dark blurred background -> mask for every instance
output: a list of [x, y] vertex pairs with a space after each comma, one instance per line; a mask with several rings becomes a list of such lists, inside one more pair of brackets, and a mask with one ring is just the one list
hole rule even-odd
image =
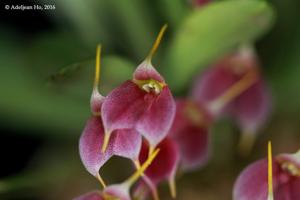
[[[10, 1], [0, 1], [0, 72], [1, 88], [0, 107], [1, 116], [0, 127], [0, 155], [1, 159], [0, 172], [0, 199], [6, 200], [19, 199], [70, 199], [87, 191], [99, 188], [97, 181], [85, 171], [80, 161], [78, 153], [78, 139], [89, 113], [89, 101], [93, 79], [93, 72], [95, 49], [98, 43], [103, 43], [103, 70], [101, 84], [101, 89], [105, 94], [114, 87], [130, 77], [135, 66], [143, 60], [161, 26], [165, 23], [169, 23], [169, 29], [154, 60], [154, 64], [169, 63], [164, 58], [176, 37], [176, 33], [180, 31], [185, 20], [195, 10], [190, 1], [179, 0], [171, 1], [124, 0], [100, 1], [60, 0]], [[275, 11], [274, 25], [250, 41], [255, 43], [262, 64], [263, 73], [271, 87], [274, 99], [272, 116], [261, 132], [250, 157], [242, 158], [237, 153], [238, 130], [230, 120], [222, 120], [213, 128], [213, 157], [208, 166], [178, 178], [178, 199], [225, 199], [231, 199], [232, 186], [237, 176], [246, 165], [266, 155], [266, 141], [272, 139], [275, 153], [294, 152], [300, 148], [299, 118], [300, 110], [300, 82], [300, 2], [296, 0], [272, 0], [267, 1]], [[113, 159], [104, 169], [105, 178], [111, 183], [123, 180], [132, 170], [128, 161]], [[56, 9], [42, 10], [5, 10], [4, 5], [35, 5], [33, 4], [53, 5]], [[208, 55], [203, 61], [199, 61], [199, 69], [207, 66], [232, 49], [224, 47], [222, 51]], [[174, 83], [174, 90], [177, 96], [187, 95], [190, 85], [186, 84], [177, 90]], [[162, 199], [170, 199], [166, 186], [161, 186]], [[216, 30], [226, 31], [224, 26], [217, 24]], [[172, 74], [171, 68], [161, 70], [166, 74]], [[117, 166], [122, 166], [128, 174], [121, 173]], [[172, 75], [165, 75], [171, 79], [177, 79]], [[238, 38], [238, 33], [231, 38]], [[230, 40], [224, 39], [225, 43]]]

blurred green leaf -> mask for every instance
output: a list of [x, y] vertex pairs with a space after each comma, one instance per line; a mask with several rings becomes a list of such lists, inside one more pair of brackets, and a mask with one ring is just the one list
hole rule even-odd
[[[88, 59], [88, 60], [76, 63], [63, 67], [57, 72], [51, 75], [49, 83], [57, 89], [62, 91], [65, 93], [69, 93], [73, 95], [84, 99], [88, 99], [90, 97], [94, 75], [94, 70], [95, 63], [94, 59]], [[109, 56], [104, 56], [101, 62], [101, 69], [100, 92], [104, 95], [122, 83], [126, 80], [130, 79], [134, 70], [132, 63], [126, 59], [115, 55], [107, 55]]]
[[160, 6], [163, 16], [164, 14], [168, 21], [166, 23], [170, 24], [170, 25], [175, 27], [176, 25], [180, 24], [180, 23], [187, 14], [189, 10], [187, 5], [188, 3], [187, 1], [185, 2], [181, 0], [162, 0], [158, 2], [162, 5]]
[[[73, 89], [73, 92], [77, 94], [83, 92], [87, 94], [84, 98], [76, 98], [65, 90], [56, 90], [51, 87], [47, 87], [46, 84], [24, 65], [21, 50], [15, 50], [12, 52], [0, 55], [1, 64], [0, 73], [0, 78], [5, 84], [0, 84], [0, 90], [4, 92], [0, 99], [0, 103], [1, 117], [3, 121], [25, 126], [35, 124], [35, 128], [43, 128], [48, 130], [40, 133], [41, 134], [54, 133], [61, 134], [62, 130], [72, 134], [79, 134], [79, 131], [83, 126], [86, 119], [89, 115], [89, 100], [92, 89], [94, 67], [85, 68], [90, 74], [87, 78], [86, 84], [79, 81], [77, 82], [72, 80], [72, 85], [78, 86], [78, 90]], [[103, 57], [103, 71], [101, 76], [107, 78], [102, 81], [107, 83], [106, 88], [107, 90], [119, 84], [123, 80], [131, 78], [131, 73], [133, 70], [132, 65], [128, 60], [114, 56]], [[107, 85], [112, 83], [112, 86]]]
[[267, 31], [272, 23], [274, 14], [270, 6], [265, 1], [255, 0], [232, 0], [228, 1], [213, 3], [204, 8], [194, 10], [183, 22], [175, 36], [167, 52], [164, 71], [166, 78], [172, 89], [177, 91], [183, 89], [191, 79], [195, 73], [218, 57], [242, 43], [248, 43], [253, 41], [263, 33]]
[[[57, 6], [57, 10], [55, 15], [50, 15], [59, 23], [63, 26], [69, 23], [64, 22], [69, 22], [74, 28], [74, 30], [78, 32], [82, 40], [90, 47], [99, 42], [104, 43], [107, 47], [112, 41], [109, 28], [106, 24], [104, 15], [108, 15], [109, 8], [108, 10], [104, 5], [104, 1], [91, 1], [71, 0], [58, 0], [56, 2]], [[50, 2], [44, 0], [45, 4]], [[101, 17], [98, 16], [101, 15]]]
[[272, 0], [273, 6], [275, 7], [279, 17], [276, 21], [274, 28], [270, 34], [262, 41], [258, 45], [259, 54], [262, 60], [264, 73], [270, 84], [274, 97], [274, 108], [280, 116], [284, 116], [284, 113], [290, 115], [297, 116], [300, 109], [300, 97], [299, 93], [300, 87], [299, 83], [300, 71], [300, 20], [299, 22], [300, 15], [299, 11], [300, 1], [290, 0], [280, 1], [276, 0]]
[[106, 1], [107, 5], [113, 14], [110, 20], [113, 25], [114, 23], [114, 29], [119, 33], [115, 36], [114, 41], [120, 43], [121, 46], [125, 45], [127, 53], [130, 52], [131, 56], [133, 56], [137, 59], [142, 60], [146, 55], [156, 33], [154, 31], [152, 18], [150, 17], [152, 13], [149, 10], [144, 1], [136, 0], [110, 0]]

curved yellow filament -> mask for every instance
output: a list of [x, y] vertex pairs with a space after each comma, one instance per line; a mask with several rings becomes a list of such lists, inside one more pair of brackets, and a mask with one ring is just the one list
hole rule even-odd
[[102, 177], [101, 177], [99, 173], [98, 173], [96, 178], [97, 178], [103, 188], [106, 188], [106, 184]]
[[250, 87], [257, 81], [257, 72], [254, 70], [252, 70], [249, 72], [241, 78], [238, 82], [233, 85], [227, 90], [219, 97], [218, 97], [209, 104], [209, 108], [212, 113], [217, 113], [229, 103], [238, 96], [240, 95]]
[[143, 164], [132, 176], [127, 179], [124, 183], [125, 184], [130, 187], [132, 185], [144, 174], [145, 170], [149, 167], [152, 162], [156, 157], [158, 154], [160, 150], [158, 149], [156, 149], [148, 158]]
[[100, 81], [100, 77], [101, 63], [100, 64], [101, 58], [101, 45], [99, 45], [101, 44], [97, 45], [96, 54], [96, 58], [95, 73], [94, 84], [94, 88], [97, 88]]
[[157, 50], [162, 39], [165, 32], [167, 28], [167, 24], [165, 24], [161, 29], [152, 47], [152, 48], [147, 57], [146, 60], [150, 62], [154, 54]]
[[101, 151], [102, 153], [106, 153], [105, 152], [108, 146], [110, 139], [111, 133], [109, 132], [105, 132], [104, 137], [104, 138]]
[[268, 199], [266, 200], [272, 200], [274, 199], [273, 194], [273, 174], [272, 163], [273, 165], [272, 158], [272, 148], [271, 141], [269, 141], [268, 144]]
[[171, 195], [172, 198], [175, 199], [177, 195], [176, 184], [175, 179], [174, 181], [174, 177], [173, 177], [168, 181]]

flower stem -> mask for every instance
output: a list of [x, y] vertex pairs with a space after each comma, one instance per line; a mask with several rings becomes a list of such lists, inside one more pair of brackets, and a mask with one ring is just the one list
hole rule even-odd
[[270, 140], [268, 143], [268, 200], [272, 200], [274, 199], [273, 194], [273, 174], [272, 163], [273, 165], [272, 158], [272, 145]]
[[158, 49], [160, 43], [167, 28], [167, 24], [165, 24], [161, 29], [153, 45], [153, 46], [146, 59], [147, 61], [151, 61], [152, 58], [154, 54], [157, 51], [157, 47]]
[[100, 62], [101, 56], [101, 45], [99, 45], [101, 44], [97, 45], [96, 56], [95, 74], [94, 83], [94, 89], [97, 89], [98, 87], [98, 86], [100, 79], [100, 74], [101, 66]]
[[148, 158], [138, 170], [130, 177], [124, 182], [125, 185], [130, 186], [136, 182], [143, 174], [145, 170], [149, 167], [152, 162], [156, 157], [160, 150], [158, 149], [156, 149]]
[[257, 81], [257, 73], [255, 70], [251, 70], [245, 75], [236, 83], [233, 85], [220, 96], [218, 97], [214, 100], [208, 105], [209, 110], [214, 114], [216, 114], [229, 103], [234, 99], [240, 95], [250, 87]]

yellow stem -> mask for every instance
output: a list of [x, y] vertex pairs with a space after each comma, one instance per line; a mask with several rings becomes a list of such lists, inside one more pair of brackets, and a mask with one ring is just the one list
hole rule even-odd
[[272, 200], [274, 199], [273, 194], [273, 174], [272, 163], [273, 165], [272, 158], [272, 145], [270, 140], [268, 143], [268, 200]]
[[148, 158], [143, 164], [132, 176], [127, 179], [124, 183], [125, 184], [130, 187], [133, 184], [143, 175], [144, 171], [148, 168], [159, 152], [161, 150], [157, 149], [148, 157]]
[[243, 157], [244, 157], [248, 156], [251, 152], [255, 143], [256, 138], [256, 134], [250, 131], [246, 131], [248, 130], [244, 131], [241, 134], [238, 145], [238, 153]]
[[102, 148], [101, 152], [104, 153], [105, 153], [106, 150], [108, 146], [110, 139], [111, 133], [109, 132], [105, 132], [104, 136], [103, 145], [102, 143]]
[[175, 199], [177, 195], [176, 188], [176, 183], [174, 179], [174, 177], [172, 177], [169, 181], [169, 186], [171, 195], [173, 199]]
[[150, 156], [153, 152], [155, 149], [155, 147], [149, 144], [149, 148], [148, 157], [150, 157]]
[[212, 101], [209, 105], [210, 110], [214, 113], [216, 113], [220, 111], [223, 107], [229, 103], [238, 96], [240, 95], [250, 87], [257, 81], [257, 72], [253, 70], [252, 70], [245, 75], [236, 83], [227, 90], [219, 97]]
[[106, 188], [106, 184], [102, 177], [101, 177], [99, 173], [97, 174], [97, 178], [103, 188]]
[[146, 59], [147, 61], [151, 61], [152, 58], [157, 49], [158, 48], [164, 34], [167, 28], [167, 24], [165, 24], [161, 29], [153, 45], [153, 46]]
[[101, 55], [101, 45], [97, 45], [96, 56], [95, 74], [94, 85], [94, 89], [97, 88], [100, 80], [100, 71], [101, 67], [100, 69], [101, 65], [100, 63]]
[[[159, 196], [156, 188], [148, 177], [143, 173], [141, 176], [143, 176], [144, 180], [149, 187], [150, 189], [154, 200], [159, 200]], [[134, 160], [134, 164], [137, 170], [139, 170], [141, 167], [139, 160], [136, 160], [135, 162]], [[140, 194], [141, 196], [143, 195], [141, 194]]]

